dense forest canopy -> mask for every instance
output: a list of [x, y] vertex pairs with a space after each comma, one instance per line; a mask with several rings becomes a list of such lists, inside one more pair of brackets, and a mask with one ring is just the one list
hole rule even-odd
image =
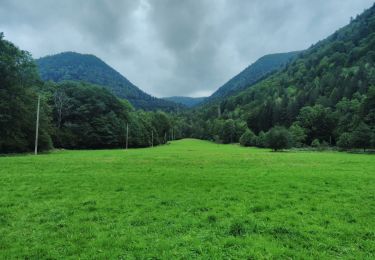
[[296, 51], [295, 52], [272, 54], [270, 54], [262, 57], [252, 64], [245, 69], [222, 86], [209, 97], [204, 102], [213, 102], [238, 93], [242, 90], [249, 86], [254, 84], [273, 72], [281, 68], [287, 64], [295, 58], [300, 52]]
[[169, 140], [190, 137], [210, 140], [222, 143], [239, 143], [244, 146], [270, 147], [275, 150], [292, 147], [319, 147], [338, 146], [343, 149], [361, 148], [366, 149], [375, 147], [375, 5], [329, 37], [314, 45], [306, 51], [266, 56], [232, 79], [202, 105], [189, 110], [170, 101], [153, 98], [140, 90], [95, 56], [67, 53], [46, 57], [37, 61], [42, 79], [30, 54], [19, 49], [0, 34], [0, 153], [32, 151], [34, 145], [37, 98], [41, 96], [41, 107], [39, 137], [39, 148], [44, 151], [53, 147], [74, 149], [89, 148], [124, 148], [128, 137], [128, 147], [147, 147], [165, 143]]
[[181, 104], [185, 106], [190, 108], [202, 103], [203, 102], [206, 100], [206, 97], [196, 97], [198, 98], [190, 97], [175, 96], [171, 97], [166, 97], [162, 99], [168, 100], [174, 102], [178, 104]]
[[35, 141], [37, 105], [38, 96], [41, 97], [39, 136], [39, 150], [47, 150], [53, 147], [58, 148], [80, 149], [93, 148], [124, 148], [126, 144], [126, 135], [128, 135], [128, 147], [145, 147], [162, 144], [173, 138], [182, 138], [183, 132], [180, 126], [180, 121], [174, 113], [167, 114], [161, 111], [151, 112], [136, 110], [127, 100], [118, 98], [104, 87], [85, 82], [69, 81], [62, 81], [58, 83], [44, 82], [40, 79], [35, 63], [29, 53], [20, 50], [14, 45], [4, 39], [3, 34], [0, 34], [0, 135], [0, 153], [28, 152], [34, 149]]
[[[334, 145], [342, 138], [351, 136], [353, 147], [374, 146], [375, 108], [374, 92], [375, 84], [375, 7], [372, 7], [354, 20], [347, 26], [337, 31], [331, 36], [299, 54], [298, 58], [293, 61], [280, 71], [253, 85], [248, 86], [245, 90], [228, 98], [221, 99], [219, 104], [209, 104], [192, 112], [192, 121], [194, 137], [228, 142], [226, 126], [231, 125], [231, 141], [237, 142], [246, 128], [251, 130], [257, 135], [262, 135], [273, 127], [280, 125], [290, 129], [299, 145], [325, 144]], [[362, 145], [355, 141], [358, 128], [367, 129], [367, 145]]]

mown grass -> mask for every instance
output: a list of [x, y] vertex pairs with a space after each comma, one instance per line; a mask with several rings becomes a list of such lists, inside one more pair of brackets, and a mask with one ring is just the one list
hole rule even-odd
[[375, 258], [375, 157], [371, 155], [362, 155], [332, 152], [287, 152], [275, 153], [265, 149], [244, 148], [234, 145], [221, 145], [195, 140], [181, 140], [168, 145], [149, 149], [88, 151], [61, 151], [39, 156], [0, 157], [0, 258], [29, 258], [34, 259], [51, 258], [124, 258], [128, 259], [223, 258], [253, 259], [264, 258], [304, 258], [329, 259], [333, 258], [370, 259]]

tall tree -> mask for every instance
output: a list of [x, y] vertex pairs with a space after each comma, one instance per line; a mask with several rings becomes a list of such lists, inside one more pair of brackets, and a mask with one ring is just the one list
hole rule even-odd
[[[0, 153], [17, 152], [24, 152], [33, 150], [34, 146], [36, 113], [38, 96], [37, 92], [43, 85], [39, 78], [32, 58], [30, 54], [24, 51], [20, 50], [14, 45], [8, 41], [4, 40], [4, 35], [0, 32], [0, 137]], [[39, 150], [45, 150], [51, 148], [52, 145], [49, 133], [49, 124], [48, 109], [42, 97], [40, 118], [39, 135]]]

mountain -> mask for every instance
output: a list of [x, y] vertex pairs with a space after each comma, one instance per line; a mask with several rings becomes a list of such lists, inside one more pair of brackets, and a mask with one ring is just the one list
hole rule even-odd
[[162, 99], [168, 100], [179, 104], [180, 104], [184, 105], [190, 108], [191, 107], [193, 107], [203, 102], [208, 97], [199, 97], [195, 98], [191, 97], [173, 96], [174, 97], [166, 97]]
[[38, 65], [41, 78], [46, 81], [50, 80], [56, 82], [68, 80], [75, 81], [82, 81], [103, 86], [119, 98], [127, 99], [133, 106], [147, 110], [153, 110], [160, 109], [170, 111], [176, 109], [177, 105], [170, 101], [156, 98], [144, 92], [134, 85], [130, 81], [97, 57], [93, 55], [76, 53], [74, 52], [65, 52], [58, 54], [44, 57], [36, 60], [37, 65]]
[[220, 99], [234, 94], [239, 92], [245, 88], [252, 85], [271, 73], [281, 68], [296, 57], [300, 52], [296, 51], [294, 52], [283, 53], [273, 54], [267, 55], [262, 57], [252, 64], [245, 69], [222, 86], [208, 98], [205, 100], [208, 102]]
[[[304, 145], [319, 144], [334, 144], [338, 141], [342, 144], [361, 141], [367, 145], [371, 142], [375, 145], [375, 4], [356, 18], [351, 20], [350, 24], [340, 29], [326, 39], [319, 42], [300, 54], [282, 69], [236, 94], [221, 100], [217, 103], [208, 104], [193, 112], [190, 123], [194, 128], [195, 137], [214, 140], [222, 139], [220, 135], [225, 132], [231, 134], [231, 140], [236, 141], [246, 127], [258, 134], [265, 132], [276, 126], [291, 127], [292, 131], [298, 135], [296, 139]], [[359, 139], [358, 133], [364, 133]], [[357, 137], [349, 138], [352, 134]]]

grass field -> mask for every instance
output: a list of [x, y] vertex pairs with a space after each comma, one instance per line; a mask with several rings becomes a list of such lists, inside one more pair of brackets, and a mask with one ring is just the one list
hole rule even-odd
[[123, 258], [127, 259], [226, 258], [250, 259], [267, 258], [327, 258], [375, 259], [375, 156], [330, 152], [286, 152], [276, 153], [263, 149], [244, 148], [234, 145], [219, 145], [199, 140], [182, 140], [163, 146], [150, 149], [83, 151], [61, 151], [38, 156], [20, 156], [0, 157], [0, 258], [29, 258], [34, 259], [53, 258]]

